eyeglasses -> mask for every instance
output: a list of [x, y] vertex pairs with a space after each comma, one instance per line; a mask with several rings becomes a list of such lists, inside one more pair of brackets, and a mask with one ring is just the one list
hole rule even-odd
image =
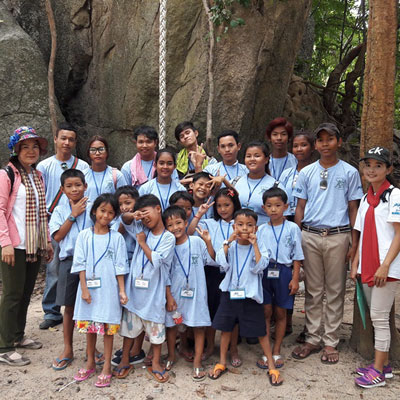
[[89, 153], [93, 154], [100, 153], [100, 154], [105, 152], [106, 150], [106, 148], [104, 147], [97, 147], [99, 148], [94, 147], [90, 147], [89, 149]]
[[328, 180], [327, 182], [328, 174], [328, 170], [324, 169], [326, 170], [321, 171], [320, 174], [320, 189], [322, 190], [326, 190], [328, 187]]
[[68, 164], [66, 162], [62, 162], [60, 166], [61, 166], [62, 170], [67, 170], [68, 168]]

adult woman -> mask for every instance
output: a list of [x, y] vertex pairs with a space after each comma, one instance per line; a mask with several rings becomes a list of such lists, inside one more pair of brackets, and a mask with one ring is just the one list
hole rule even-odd
[[53, 255], [47, 220], [47, 215], [44, 186], [40, 174], [35, 167], [40, 155], [47, 154], [47, 140], [38, 136], [32, 127], [20, 127], [14, 133], [8, 145], [11, 155], [7, 168], [0, 171], [0, 224], [1, 268], [3, 284], [3, 292], [0, 304], [0, 362], [18, 366], [29, 364], [30, 360], [15, 351], [16, 347], [31, 349], [37, 349], [42, 347], [41, 343], [24, 337], [27, 311], [42, 257], [48, 262], [52, 259]]
[[86, 193], [90, 203], [93, 204], [94, 200], [102, 193], [114, 193], [118, 187], [126, 185], [126, 181], [122, 173], [116, 169], [107, 165], [107, 161], [109, 154], [109, 146], [107, 141], [105, 138], [96, 135], [89, 140], [87, 148], [87, 155], [89, 163], [91, 166], [90, 170], [85, 171], [85, 177], [88, 187]]

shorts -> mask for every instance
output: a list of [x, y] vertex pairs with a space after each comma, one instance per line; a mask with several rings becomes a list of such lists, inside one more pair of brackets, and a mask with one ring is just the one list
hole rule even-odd
[[113, 335], [117, 334], [120, 328], [120, 325], [114, 324], [103, 323], [92, 321], [81, 321], [79, 320], [75, 322], [75, 326], [78, 330], [78, 332], [83, 333], [89, 333], [96, 334], [104, 336], [105, 335]]
[[276, 263], [270, 263], [268, 267], [264, 271], [262, 280], [263, 290], [263, 298], [264, 296], [263, 305], [272, 304], [279, 307], [286, 309], [293, 309], [294, 303], [294, 295], [290, 295], [289, 284], [292, 279], [292, 268], [287, 266], [283, 264], [276, 264], [277, 268], [279, 268], [279, 278], [276, 279], [272, 278], [267, 278], [268, 271], [269, 267], [274, 268]]
[[137, 338], [144, 330], [149, 338], [151, 344], [161, 344], [165, 341], [166, 337], [165, 323], [157, 323], [150, 321], [144, 320], [135, 314], [131, 312], [124, 308], [123, 310], [120, 335], [124, 337], [133, 338]]
[[79, 274], [71, 274], [71, 269], [73, 260], [73, 256], [60, 261], [60, 262], [57, 286], [56, 297], [56, 304], [59, 306], [74, 306], [76, 298], [79, 282]]
[[211, 321], [212, 321], [218, 309], [220, 301], [221, 291], [219, 288], [220, 283], [221, 283], [225, 276], [225, 274], [220, 272], [219, 268], [211, 266], [205, 266], [205, 273], [207, 289], [207, 299], [208, 305]]
[[230, 300], [230, 296], [229, 292], [222, 292], [219, 306], [213, 321], [212, 326], [215, 330], [220, 330], [224, 332], [232, 332], [236, 324], [239, 324], [240, 335], [244, 337], [262, 337], [266, 335], [266, 327], [263, 306], [252, 299]]

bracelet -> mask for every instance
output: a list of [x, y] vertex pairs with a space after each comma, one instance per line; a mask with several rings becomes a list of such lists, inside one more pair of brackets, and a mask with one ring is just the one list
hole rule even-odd
[[192, 218], [196, 218], [200, 219], [202, 218], [197, 215], [196, 215]]

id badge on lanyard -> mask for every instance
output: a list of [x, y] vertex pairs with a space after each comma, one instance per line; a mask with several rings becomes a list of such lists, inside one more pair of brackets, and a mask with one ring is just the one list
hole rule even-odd
[[194, 295], [195, 288], [184, 287], [182, 289], [181, 287], [180, 297], [183, 298], [193, 299]]
[[233, 300], [241, 300], [246, 298], [245, 288], [238, 288], [236, 289], [228, 291], [230, 292], [230, 299]]
[[92, 279], [88, 279], [86, 280], [87, 288], [90, 289], [96, 289], [101, 288], [101, 278], [99, 277], [93, 277]]
[[135, 279], [135, 288], [144, 289], [148, 289], [149, 287], [149, 279], [144, 279], [143, 276], [141, 276]]
[[267, 272], [267, 278], [270, 279], [279, 279], [280, 273], [280, 269], [275, 265], [276, 266], [272, 268], [268, 267]]

